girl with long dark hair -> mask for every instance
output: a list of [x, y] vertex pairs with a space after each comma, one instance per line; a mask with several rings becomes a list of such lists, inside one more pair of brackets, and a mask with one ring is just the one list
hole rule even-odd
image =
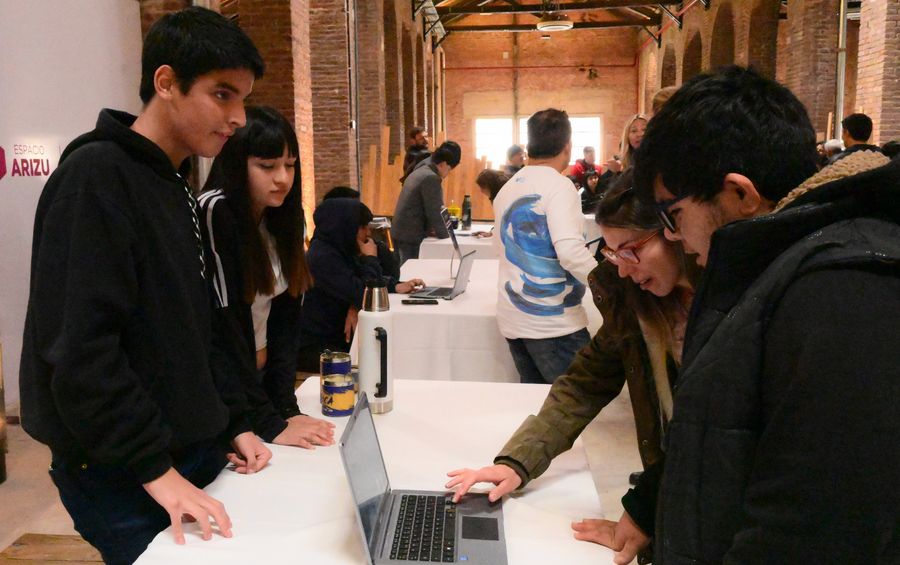
[[214, 354], [227, 356], [234, 371], [239, 371], [245, 394], [251, 406], [251, 423], [255, 432], [267, 442], [310, 448], [333, 443], [333, 424], [301, 414], [294, 394], [296, 343], [299, 321], [299, 298], [313, 283], [304, 254], [304, 227], [298, 142], [291, 124], [272, 107], [246, 107], [247, 123], [230, 138], [214, 162], [199, 202], [201, 207], [200, 222], [207, 250], [207, 261], [217, 314], [215, 332]]

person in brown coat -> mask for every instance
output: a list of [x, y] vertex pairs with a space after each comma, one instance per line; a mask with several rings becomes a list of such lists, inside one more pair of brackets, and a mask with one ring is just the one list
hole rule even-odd
[[627, 381], [635, 420], [639, 450], [645, 470], [637, 486], [623, 497], [624, 512], [620, 524], [628, 527], [615, 530], [617, 539], [630, 531], [628, 548], [611, 536], [616, 522], [589, 519], [573, 524], [577, 538], [598, 542], [626, 552], [653, 533], [655, 500], [662, 461], [662, 440], [667, 422], [672, 413], [672, 386], [680, 360], [685, 326], [699, 270], [680, 248], [664, 238], [654, 208], [639, 201], [631, 187], [630, 172], [601, 200], [596, 221], [602, 226], [606, 245], [601, 249], [605, 259], [588, 277], [594, 300], [605, 322], [589, 344], [579, 351], [565, 374], [556, 379], [539, 413], [528, 417], [495, 458], [493, 465], [478, 469], [451, 470], [447, 488], [456, 488], [456, 501], [476, 482], [496, 483], [488, 496], [492, 502], [541, 475], [557, 455], [569, 449], [582, 431], [607, 404], [617, 397]]

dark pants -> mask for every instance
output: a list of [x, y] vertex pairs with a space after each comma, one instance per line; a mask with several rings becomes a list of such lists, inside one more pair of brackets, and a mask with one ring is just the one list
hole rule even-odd
[[412, 243], [396, 242], [395, 240], [395, 247], [399, 256], [399, 260], [401, 267], [407, 260], [414, 259], [418, 259], [419, 255], [419, 249], [420, 243]]
[[[142, 554], [155, 536], [172, 524], [166, 511], [150, 497], [132, 473], [123, 467], [89, 464], [54, 454], [49, 474], [57, 487], [63, 504], [73, 520], [75, 528], [85, 540], [98, 549], [107, 564], [131, 564]], [[188, 448], [183, 456], [176, 458], [175, 469], [197, 487], [202, 488], [212, 482], [226, 465], [225, 450], [213, 441]]]
[[534, 383], [543, 384], [552, 383], [561, 375], [565, 373], [574, 358], [576, 353], [590, 341], [590, 335], [586, 329], [582, 329], [574, 333], [554, 338], [538, 339], [506, 339], [522, 383]]

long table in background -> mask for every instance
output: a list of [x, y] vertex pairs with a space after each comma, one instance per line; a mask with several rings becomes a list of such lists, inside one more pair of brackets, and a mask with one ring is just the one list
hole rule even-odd
[[[433, 380], [519, 382], [519, 377], [505, 339], [501, 334], [497, 322], [497, 285], [499, 262], [495, 260], [474, 261], [466, 292], [450, 301], [441, 300], [435, 305], [404, 305], [401, 301], [405, 295], [390, 294], [390, 307], [393, 314], [393, 373], [395, 378]], [[406, 261], [401, 270], [401, 279], [420, 278], [429, 286], [452, 286], [450, 260], [418, 260]], [[593, 337], [603, 320], [593, 303], [590, 292], [586, 292], [582, 302], [588, 313], [588, 330]], [[355, 338], [351, 348], [352, 359], [358, 359]]]
[[[480, 231], [489, 233], [495, 224], [485, 223], [473, 223], [471, 230], [457, 230], [457, 239], [462, 253], [476, 252], [475, 258], [479, 260], [484, 259], [498, 259], [498, 247], [493, 243], [493, 238], [477, 238], [470, 234]], [[454, 251], [450, 238], [441, 239], [430, 237], [422, 241], [419, 252], [419, 259], [449, 259]], [[585, 241], [589, 242], [601, 236], [601, 227], [595, 223], [595, 214], [583, 214], [583, 232], [585, 236]], [[588, 247], [593, 254], [596, 250], [597, 244], [593, 243]]]
[[[305, 563], [320, 565], [366, 564], [365, 549], [358, 530], [353, 502], [336, 446], [307, 450], [272, 445], [273, 457], [270, 467], [249, 477], [226, 470], [205, 490], [224, 504], [233, 523], [234, 538], [226, 539], [216, 535], [209, 541], [201, 541], [197, 524], [185, 524], [187, 545], [176, 546], [169, 529], [159, 534], [137, 562], [142, 565], [255, 564]], [[479, 467], [489, 463], [527, 415], [538, 411], [547, 394], [549, 385], [405, 381], [395, 381], [395, 408], [390, 413], [374, 417], [392, 488], [443, 490], [447, 471], [462, 467]], [[546, 473], [504, 502], [505, 533], [510, 565], [561, 563], [568, 565], [612, 563], [612, 551], [598, 545], [574, 540], [569, 523], [585, 517], [604, 516], [581, 439], [572, 448], [555, 459]], [[591, 461], [622, 462], [615, 476], [616, 497], [627, 489], [627, 472], [635, 463], [634, 430], [625, 398], [620, 407], [600, 416], [609, 421], [608, 427], [625, 426], [631, 442], [609, 449]], [[320, 416], [318, 378], [308, 379], [298, 392], [302, 412]], [[339, 438], [348, 419], [335, 418]], [[610, 508], [605, 518], [618, 519], [619, 508]], [[594, 478], [604, 476], [604, 471], [594, 472]]]

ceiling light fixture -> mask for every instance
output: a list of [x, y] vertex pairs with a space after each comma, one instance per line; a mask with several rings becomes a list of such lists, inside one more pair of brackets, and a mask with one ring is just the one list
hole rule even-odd
[[[537, 31], [548, 32], [565, 31], [573, 29], [574, 25], [572, 21], [564, 14], [559, 12], [559, 1], [542, 0], [542, 7], [543, 11], [539, 21], [537, 22], [536, 27]], [[554, 12], [554, 4], [556, 9]]]

